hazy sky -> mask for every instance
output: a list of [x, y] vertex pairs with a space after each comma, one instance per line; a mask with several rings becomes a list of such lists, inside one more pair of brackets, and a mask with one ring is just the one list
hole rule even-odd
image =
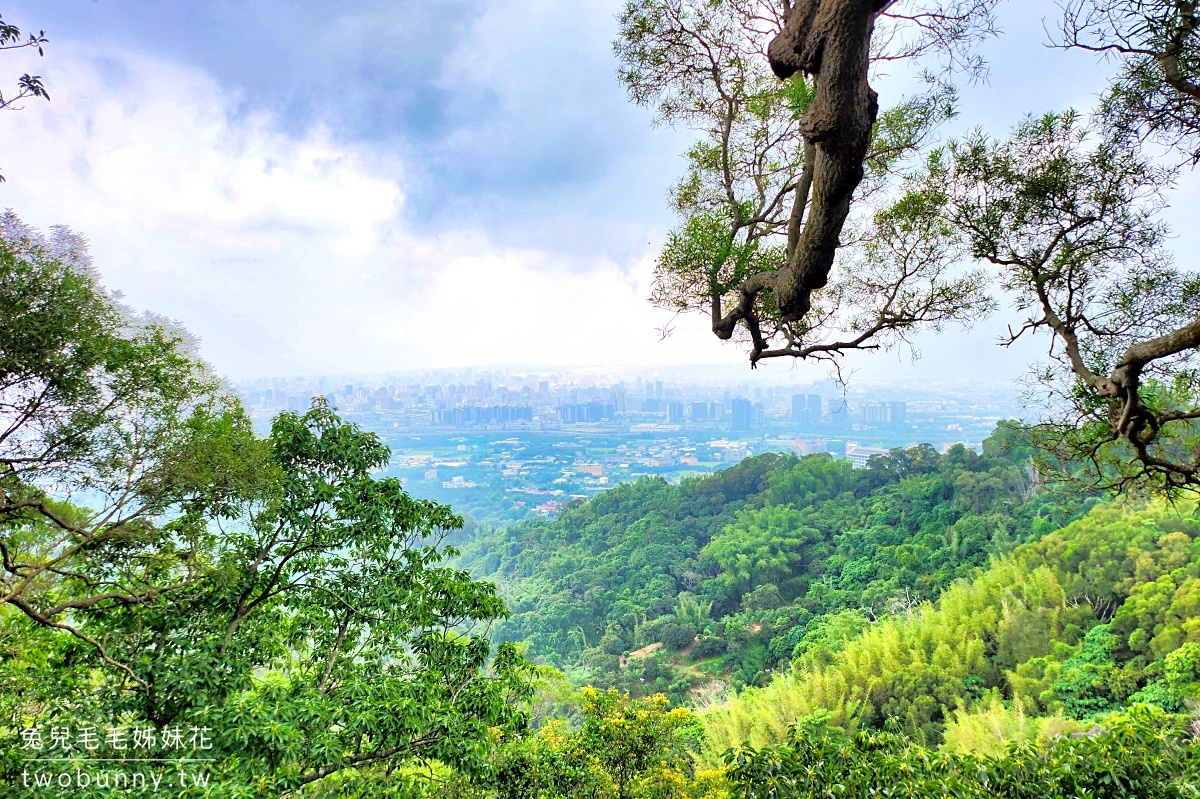
[[[664, 342], [656, 332], [670, 316], [646, 304], [652, 261], [673, 219], [666, 207], [666, 189], [678, 175], [690, 134], [651, 126], [650, 114], [627, 103], [610, 50], [620, 0], [367, 0], [332, 3], [273, 0], [21, 0], [3, 5], [4, 18], [24, 28], [45, 28], [51, 40], [45, 59], [4, 55], [0, 75], [7, 82], [26, 69], [44, 75], [53, 100], [0, 118], [0, 203], [39, 228], [65, 223], [86, 235], [105, 281], [133, 304], [175, 317], [202, 338], [204, 356], [230, 377], [351, 372], [462, 365], [715, 363], [743, 360], [738, 348], [716, 341], [703, 318], [683, 319]], [[1054, 9], [1050, 3], [1014, 0], [1003, 6], [1004, 37], [986, 47], [994, 71], [989, 85], [965, 88], [960, 123], [1002, 132], [1026, 113], [1088, 105], [1107, 70], [1092, 58], [1046, 50], [1041, 17]], [[959, 372], [968, 380], [1014, 376], [1046, 344], [1006, 353], [994, 348], [995, 325], [984, 324], [975, 334], [922, 339], [920, 372]], [[856, 361], [859, 371], [881, 377], [911, 369], [906, 360], [885, 356]]]

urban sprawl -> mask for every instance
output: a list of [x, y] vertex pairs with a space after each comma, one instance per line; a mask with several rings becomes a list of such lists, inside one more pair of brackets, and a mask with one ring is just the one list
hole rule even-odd
[[619, 482], [649, 476], [673, 480], [709, 472], [763, 452], [827, 453], [860, 466], [889, 448], [927, 442], [942, 450], [959, 442], [976, 449], [1000, 419], [1017, 415], [1009, 390], [1002, 388], [950, 389], [927, 385], [844, 386], [836, 381], [767, 385], [676, 376], [462, 370], [364, 378], [264, 379], [237, 386], [256, 420], [265, 427], [279, 411], [305, 411], [314, 397], [323, 396], [344, 417], [378, 434], [394, 455], [388, 472], [400, 477], [411, 494], [449, 502], [474, 520], [500, 524], [533, 514], [552, 515], [567, 502], [588, 497]]

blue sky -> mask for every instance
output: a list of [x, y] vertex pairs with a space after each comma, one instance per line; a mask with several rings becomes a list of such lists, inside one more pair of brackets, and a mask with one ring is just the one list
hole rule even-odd
[[[44, 27], [51, 40], [45, 59], [0, 61], [7, 75], [29, 68], [45, 75], [54, 100], [0, 120], [0, 202], [39, 227], [65, 222], [89, 237], [99, 270], [134, 303], [177, 317], [203, 339], [205, 356], [231, 377], [509, 363], [628, 364], [731, 362], [744, 356], [712, 338], [703, 319], [686, 319], [665, 342], [656, 333], [668, 317], [645, 303], [654, 255], [674, 220], [666, 207], [666, 191], [681, 169], [689, 133], [653, 127], [648, 112], [630, 105], [616, 80], [611, 44], [619, 1], [482, 0], [329, 2], [133, 0], [38, 0], [4, 4], [4, 17], [23, 27]], [[1089, 57], [1047, 50], [1041, 21], [1048, 3], [1014, 0], [1001, 7], [1004, 36], [985, 47], [994, 72], [988, 85], [965, 88], [958, 127], [981, 125], [1000, 134], [1027, 113], [1089, 104], [1108, 68]], [[965, 377], [1007, 378], [1020, 372], [1038, 349], [999, 353], [992, 344], [996, 330], [985, 326], [972, 335], [921, 339], [922, 371], [960, 370]], [[855, 364], [879, 377], [911, 371], [905, 360], [889, 355]], [[884, 93], [904, 91], [898, 77], [882, 86]]]

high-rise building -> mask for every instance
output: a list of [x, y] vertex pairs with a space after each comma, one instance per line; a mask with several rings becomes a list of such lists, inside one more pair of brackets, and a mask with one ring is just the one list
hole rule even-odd
[[678, 402], [672, 402], [667, 405], [668, 423], [673, 424], [682, 424], [684, 420], [684, 407], [682, 403]]
[[754, 405], [748, 400], [744, 398], [734, 398], [731, 403], [732, 426], [732, 430], [737, 431], [744, 431], [749, 430], [754, 423], [755, 417], [755, 412]]
[[875, 402], [868, 402], [862, 408], [863, 421], [868, 424], [879, 424], [894, 425], [903, 423], [906, 416], [906, 406], [904, 402], [889, 402], [885, 403]]
[[614, 406], [597, 401], [592, 402], [564, 405], [560, 407], [560, 418], [563, 423], [592, 423], [612, 419], [614, 415]]
[[798, 394], [792, 397], [792, 420], [800, 425], [810, 427], [821, 421], [821, 396], [813, 394], [802, 395]]
[[793, 421], [801, 421], [806, 417], [807, 405], [807, 399], [806, 395], [801, 395], [797, 394], [792, 396], [791, 407], [791, 416]]
[[524, 421], [528, 422], [533, 420], [533, 409], [529, 406], [465, 406], [467, 407], [444, 408], [431, 411], [431, 423], [435, 425], [452, 426], [463, 426], [477, 424], [488, 424]]
[[836, 398], [830, 402], [828, 406], [829, 410], [828, 415], [829, 423], [836, 428], [842, 428], [849, 425], [849, 416], [848, 407], [845, 400], [841, 398]]

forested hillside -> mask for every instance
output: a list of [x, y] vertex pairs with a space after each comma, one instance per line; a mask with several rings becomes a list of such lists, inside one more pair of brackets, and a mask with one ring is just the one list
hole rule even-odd
[[[632, 644], [668, 643], [651, 656], [604, 662], [605, 644], [623, 633], [620, 617], [597, 602], [575, 618], [565, 640], [584, 639], [587, 622], [600, 641], [573, 650], [533, 652], [560, 661], [576, 678], [620, 684], [607, 692], [585, 688], [570, 722], [554, 721], [498, 746], [484, 796], [564, 796], [590, 790], [622, 796], [753, 797], [816, 796], [1186, 796], [1200, 783], [1200, 749], [1192, 716], [1200, 691], [1200, 518], [1195, 502], [1104, 497], [1069, 503], [1048, 488], [1015, 481], [1023, 455], [1002, 427], [981, 457], [957, 449], [935, 459], [924, 448], [891, 454], [856, 473], [824, 458], [753, 460], [714, 478], [674, 487], [652, 482], [622, 488], [619, 502], [584, 504], [562, 519], [475, 538], [471, 552], [526, 540], [536, 545], [512, 557], [528, 571], [502, 568], [507, 559], [492, 549], [507, 586], [526, 590], [526, 608], [500, 634], [534, 634], [535, 586], [570, 592], [556, 581], [559, 558], [576, 558], [580, 570], [608, 568], [619, 575], [618, 557], [635, 558], [655, 526], [622, 517], [647, 499], [657, 520], [673, 520], [677, 545], [658, 544], [671, 558], [632, 567], [616, 600], [663, 610], [637, 617]], [[686, 682], [698, 671], [737, 684], [736, 669], [756, 655], [773, 664], [764, 684], [701, 697]], [[669, 586], [679, 568], [698, 574], [694, 589], [664, 599], [647, 588], [652, 579]], [[757, 549], [721, 563], [711, 552], [734, 532]], [[694, 712], [668, 706], [664, 697], [630, 698], [657, 688], [646, 673], [684, 700], [700, 700]], [[670, 514], [698, 496], [709, 496], [721, 518]], [[542, 687], [542, 709], [564, 699], [552, 681]], [[877, 568], [857, 573], [849, 566], [866, 550]], [[568, 607], [569, 594], [544, 597], [542, 608]], [[680, 625], [696, 642], [663, 642]], [[776, 526], [744, 522], [796, 513]], [[932, 569], [907, 568], [914, 549]], [[990, 484], [987, 502], [970, 488]], [[770, 604], [753, 604], [774, 587]], [[710, 640], [718, 654], [696, 651]]]
[[170, 776], [181, 795], [646, 799], [853, 795], [970, 796], [1193, 796], [1200, 781], [1200, 747], [1191, 713], [1200, 693], [1200, 526], [1194, 497], [1155, 501], [1086, 494], [1042, 481], [1018, 430], [1003, 424], [978, 454], [964, 448], [895, 450], [858, 471], [827, 457], [762, 456], [703, 480], [623, 485], [552, 520], [466, 535], [459, 555], [441, 545], [463, 522], [447, 507], [409, 497], [397, 480], [377, 476], [391, 454], [376, 436], [338, 418], [321, 398], [304, 413], [281, 413], [261, 438], [242, 407], [168, 329], [133, 321], [91, 273], [59, 254], [66, 239], [47, 241], [7, 218], [9, 240], [0, 240], [0, 321], [0, 373], [15, 434], [0, 442], [0, 589], [0, 776], [9, 794], [33, 797], [69, 783], [89, 797], [152, 796], [163, 774], [129, 757], [130, 744], [186, 735], [203, 758]]
[[[926, 445], [891, 452], [859, 470], [827, 457], [758, 457], [703, 480], [624, 484], [553, 519], [461, 535], [451, 509], [409, 497], [398, 481], [376, 476], [390, 454], [377, 437], [343, 421], [320, 399], [304, 413], [280, 413], [266, 438], [257, 436], [243, 409], [167, 329], [134, 323], [94, 279], [9, 218], [11, 243], [0, 244], [0, 301], [19, 325], [0, 325], [1, 370], [19, 434], [0, 443], [0, 548], [5, 552], [0, 652], [0, 777], [22, 797], [71, 780], [97, 797], [153, 795], [152, 773], [124, 757], [129, 741], [188, 730], [208, 760], [171, 776], [183, 795], [680, 798], [866, 795], [885, 787], [910, 795], [1003, 796], [1186, 796], [1200, 779], [1200, 749], [1189, 716], [1200, 689], [1200, 527], [1194, 499], [1148, 501], [1088, 494], [1043, 481], [1017, 428], [1002, 424], [979, 453], [958, 446], [941, 455]], [[79, 734], [82, 747], [60, 755], [67, 727]], [[441, 546], [449, 534], [463, 545], [458, 555]], [[116, 777], [144, 783], [127, 792]]]
[[[1, 2], [0, 127], [0, 720], [1, 799], [1200, 799], [1200, 227], [1200, 40], [1200, 0], [603, 0], [599, 2]], [[862, 463], [769, 453], [680, 483], [634, 476], [691, 474], [802, 435], [804, 451], [850, 448], [907, 443]], [[725, 371], [730, 346], [745, 355], [744, 373]], [[821, 373], [849, 390], [832, 403]]]
[[1065, 495], [1037, 484], [1026, 450], [1016, 445], [1008, 427], [1001, 427], [979, 454], [959, 446], [942, 455], [925, 445], [891, 452], [859, 471], [824, 454], [802, 458], [765, 454], [709, 477], [671, 485], [657, 479], [622, 485], [551, 520], [532, 521], [501, 530], [480, 529], [462, 548], [461, 561], [478, 577], [497, 581], [513, 615], [499, 630], [501, 640], [529, 642], [529, 654], [562, 668], [578, 683], [623, 687], [638, 695], [662, 690], [678, 703], [724, 687], [762, 684], [773, 672], [813, 648], [857, 634], [874, 619], [903, 611], [940, 595], [955, 578], [971, 576], [994, 556], [1055, 530], [1093, 505], [1095, 498]]
[[889, 719], [919, 741], [967, 751], [997, 751], [1004, 737], [1024, 739], [1069, 729], [1069, 720], [1084, 721], [1140, 701], [1181, 713], [1200, 685], [1200, 561], [1197, 557], [1200, 522], [1193, 506], [1131, 506], [1111, 502], [999, 560], [973, 579], [953, 585], [936, 603], [875, 623], [845, 645], [824, 643], [803, 654], [792, 671], [760, 689], [751, 689], [703, 716], [712, 754], [747, 742], [759, 745], [783, 741], [789, 725], [815, 712], [828, 713], [829, 722], [840, 727], [882, 729]]

